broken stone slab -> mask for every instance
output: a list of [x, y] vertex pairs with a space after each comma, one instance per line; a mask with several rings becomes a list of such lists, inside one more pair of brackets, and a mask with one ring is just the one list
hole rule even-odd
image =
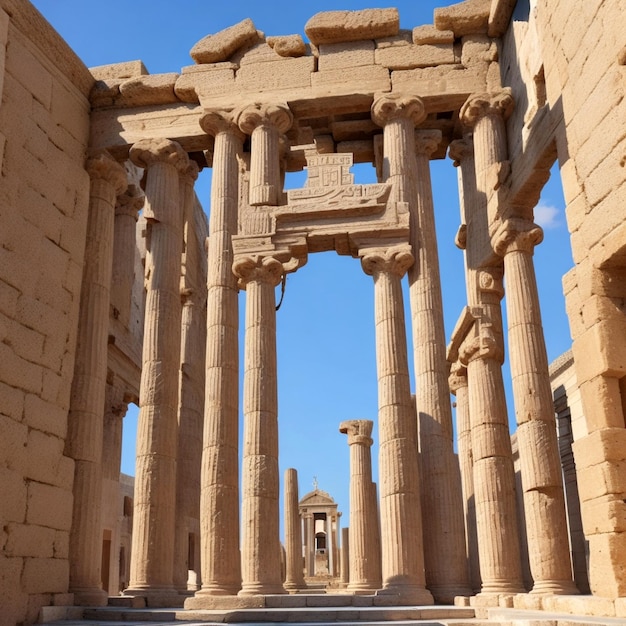
[[90, 72], [97, 81], [112, 79], [126, 79], [149, 74], [141, 59], [135, 61], [131, 61], [119, 63], [103, 65], [89, 68]]
[[266, 39], [267, 44], [279, 55], [285, 57], [298, 57], [306, 55], [307, 49], [303, 39], [300, 35], [296, 34], [295, 35], [279, 36], [271, 36]]
[[455, 37], [478, 33], [486, 33], [487, 31], [491, 5], [491, 0], [467, 0], [447, 7], [437, 8], [434, 11], [434, 17], [435, 27], [440, 30], [450, 30], [454, 32]]
[[393, 8], [385, 9], [368, 9], [357, 11], [331, 11], [318, 13], [308, 20], [305, 26], [305, 32], [311, 43], [315, 45], [353, 41], [365, 39], [376, 39], [397, 35], [399, 31], [399, 17], [398, 10]]
[[175, 93], [174, 87], [179, 76], [178, 72], [143, 76], [132, 78], [124, 82], [120, 86], [120, 100], [127, 106], [143, 106], [178, 102], [178, 98]]
[[454, 32], [450, 30], [441, 30], [432, 25], [422, 25], [414, 28], [412, 32], [412, 42], [417, 45], [426, 44], [449, 44], [454, 42]]
[[242, 21], [215, 34], [208, 35], [196, 43], [189, 52], [191, 57], [197, 64], [212, 63], [228, 60], [230, 56], [242, 47], [250, 45], [258, 41], [259, 37], [258, 33], [251, 19], [247, 18]]

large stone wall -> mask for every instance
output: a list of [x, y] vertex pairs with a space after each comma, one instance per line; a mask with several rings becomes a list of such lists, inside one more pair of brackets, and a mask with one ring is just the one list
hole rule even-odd
[[0, 427], [0, 624], [34, 622], [42, 605], [68, 603], [68, 549], [72, 510], [73, 461], [64, 452], [70, 389], [73, 371], [90, 177], [83, 168], [89, 128], [89, 106], [87, 97], [93, 78], [57, 34], [26, 1], [2, 0], [0, 4], [0, 159], [2, 163], [0, 185]]

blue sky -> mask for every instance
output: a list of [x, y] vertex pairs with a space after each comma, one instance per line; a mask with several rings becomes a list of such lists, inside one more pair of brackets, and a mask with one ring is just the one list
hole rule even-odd
[[[313, 478], [338, 501], [343, 526], [348, 525], [349, 479], [349, 455], [346, 436], [337, 432], [341, 420], [360, 418], [377, 420], [377, 397], [372, 279], [362, 272], [359, 261], [331, 253], [311, 255], [307, 265], [288, 277], [284, 301], [277, 315], [279, 395], [280, 458], [281, 477], [288, 466], [298, 469], [300, 497], [312, 489]], [[433, 22], [433, 8], [450, 4], [447, 0], [406, 0], [391, 2], [376, 0], [318, 0], [314, 2], [233, 0], [214, 4], [204, 0], [108, 0], [100, 3], [81, 0], [34, 0], [34, 4], [66, 40], [87, 66], [142, 59], [150, 73], [176, 72], [193, 62], [187, 53], [203, 37], [250, 17], [258, 29], [269, 35], [303, 34], [306, 21], [315, 13], [329, 10], [398, 7], [402, 29]], [[554, 359], [570, 347], [569, 325], [565, 314], [561, 278], [573, 265], [558, 171], [555, 167], [536, 211], [536, 219], [545, 227], [544, 243], [534, 251], [549, 361]], [[459, 213], [456, 172], [449, 159], [433, 162], [431, 168], [441, 268], [446, 335], [447, 339], [466, 301], [462, 253], [453, 244], [459, 221]], [[122, 471], [134, 475], [134, 449], [137, 410], [131, 409], [125, 420]], [[205, 210], [209, 212], [210, 172], [202, 172], [196, 189]], [[361, 165], [353, 169], [357, 184], [374, 181], [373, 167]], [[510, 419], [514, 431], [514, 415], [510, 392], [508, 363], [504, 364]], [[303, 176], [288, 176], [288, 186], [303, 186]], [[376, 473], [377, 430], [375, 425], [373, 456]], [[245, 292], [239, 297], [242, 320], [245, 307]], [[410, 328], [406, 331], [411, 346]], [[408, 293], [405, 300], [408, 316]]]

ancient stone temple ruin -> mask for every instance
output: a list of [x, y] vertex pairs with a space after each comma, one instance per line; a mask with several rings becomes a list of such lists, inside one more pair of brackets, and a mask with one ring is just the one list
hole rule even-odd
[[[527, 619], [526, 609], [626, 620], [626, 57], [623, 0], [468, 0], [435, 11], [432, 23], [403, 31], [395, 8], [319, 13], [306, 23], [305, 34], [265, 37], [249, 19], [189, 45], [193, 64], [176, 73], [149, 75], [139, 60], [88, 70], [27, 0], [0, 0], [0, 330], [0, 602], [3, 624], [25, 624], [66, 617], [94, 617], [108, 601], [118, 606], [170, 607], [178, 619], [216, 619], [235, 609], [243, 620], [267, 620], [274, 609], [312, 610], [353, 607], [352, 616], [400, 619], [391, 607], [404, 607], [406, 619], [489, 618], [495, 623]], [[354, 258], [372, 281], [379, 414], [336, 424], [350, 460], [350, 519], [340, 533], [336, 508], [319, 489], [299, 499], [294, 470], [279, 478], [275, 287], [323, 250]], [[576, 394], [579, 418], [571, 439], [559, 441], [532, 254], [543, 238], [533, 211], [555, 162], [560, 170], [575, 267], [562, 278], [573, 344], [570, 367], [551, 371], [558, 384], [559, 433], [567, 432], [566, 394]], [[467, 301], [452, 332], [445, 332], [429, 162], [444, 159], [458, 172], [460, 216], [456, 245], [464, 255]], [[119, 477], [122, 420], [130, 402], [140, 406], [134, 493]], [[201, 168], [211, 168], [211, 198], [201, 206], [193, 184]], [[516, 428], [513, 449], [502, 377], [512, 377]], [[373, 163], [379, 181], [358, 185], [350, 170], [354, 163]], [[285, 173], [307, 170], [303, 187], [284, 191]], [[326, 571], [334, 584], [313, 595], [306, 585]], [[245, 328], [238, 328], [238, 295], [245, 289]], [[372, 476], [371, 440], [379, 443], [378, 476]], [[101, 580], [123, 558], [125, 566], [107, 586]], [[457, 441], [453, 441], [451, 393], [455, 396]], [[402, 283], [407, 284], [409, 319], [405, 319]], [[506, 336], [511, 368], [502, 372]], [[286, 533], [279, 533], [282, 501]], [[562, 458], [569, 459], [564, 489]], [[503, 327], [503, 298], [509, 327]]]

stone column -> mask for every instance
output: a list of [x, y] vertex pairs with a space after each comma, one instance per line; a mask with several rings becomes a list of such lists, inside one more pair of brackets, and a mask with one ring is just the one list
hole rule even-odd
[[348, 435], [348, 444], [350, 448], [350, 524], [352, 543], [351, 557], [349, 563], [349, 582], [348, 589], [356, 593], [373, 591], [380, 588], [382, 583], [381, 574], [380, 537], [377, 508], [372, 481], [371, 454], [371, 446], [373, 442], [371, 435], [373, 424], [372, 420], [349, 420], [341, 423], [339, 428], [340, 432]]
[[290, 128], [293, 122], [293, 115], [286, 104], [254, 103], [244, 107], [237, 112], [236, 120], [242, 132], [251, 136], [251, 148], [249, 201], [250, 205], [279, 205], [283, 190], [280, 163], [281, 157], [280, 135]]
[[176, 463], [178, 428], [177, 417], [180, 351], [181, 307], [180, 290], [183, 214], [180, 199], [179, 176], [189, 165], [188, 156], [176, 142], [161, 139], [140, 141], [131, 148], [130, 157], [135, 164], [147, 170], [145, 216], [147, 221], [146, 298], [138, 428], [134, 510], [131, 561], [131, 579], [126, 593], [146, 595], [151, 606], [171, 605], [177, 595], [173, 587], [176, 486]]
[[418, 469], [416, 424], [409, 383], [405, 324], [401, 284], [401, 278], [414, 261], [407, 245], [389, 249], [376, 249], [361, 251], [363, 270], [374, 277], [377, 369], [378, 377], [380, 454], [379, 459], [383, 589], [377, 593], [390, 596], [390, 602], [428, 604], [434, 602], [431, 594], [425, 587], [421, 514]]
[[350, 560], [349, 539], [349, 528], [342, 528], [341, 543], [341, 573], [340, 580], [342, 587], [347, 587], [349, 582], [349, 564]]
[[243, 399], [244, 426], [242, 476], [242, 586], [239, 595], [276, 594], [285, 592], [281, 580], [279, 526], [278, 433], [277, 407], [275, 287], [279, 284], [284, 272], [283, 264], [274, 257], [243, 257], [235, 260], [233, 268], [246, 292], [245, 365]]
[[517, 429], [530, 567], [534, 583], [532, 593], [577, 594], [572, 576], [563, 486], [554, 411], [547, 358], [533, 260], [534, 246], [542, 241], [543, 235], [541, 228], [527, 220], [512, 218], [502, 223], [493, 240], [495, 251], [504, 257], [504, 268], [507, 287], [507, 311], [510, 360], [517, 425]]
[[284, 515], [285, 519], [285, 542], [286, 564], [286, 576], [284, 587], [288, 590], [295, 590], [305, 588], [302, 557], [302, 530], [298, 507], [299, 500], [298, 493], [297, 470], [290, 468], [285, 471]]
[[[196, 197], [193, 185], [198, 175], [198, 166], [192, 160], [181, 179], [181, 197], [184, 215], [184, 245], [182, 259], [181, 294], [182, 303], [178, 417], [178, 431], [175, 558], [174, 563], [174, 585], [179, 592], [186, 593], [199, 587], [197, 580], [189, 580], [189, 570], [198, 570], [198, 564], [189, 560], [190, 549], [194, 549], [195, 543], [199, 543], [200, 487], [204, 403], [206, 325], [204, 276], [201, 269], [204, 246], [200, 248], [194, 220]], [[197, 541], [190, 544], [190, 535], [196, 536]]]
[[145, 197], [142, 190], [137, 185], [131, 185], [123, 195], [119, 196], [115, 211], [113, 266], [111, 288], [111, 304], [113, 308], [113, 314], [125, 328], [129, 326], [133, 286], [135, 274], [136, 232], [136, 225], [138, 213], [143, 206]]
[[376, 99], [372, 107], [372, 117], [377, 124], [384, 127], [384, 154], [383, 179], [393, 184], [392, 197], [397, 202], [406, 203], [410, 216], [410, 242], [417, 260], [408, 271], [413, 336], [413, 348], [422, 472], [422, 508], [430, 514], [424, 518], [424, 539], [426, 578], [429, 589], [439, 602], [452, 602], [455, 596], [469, 594], [465, 557], [461, 491], [457, 481], [452, 439], [452, 417], [450, 403], [443, 312], [429, 163], [430, 155], [442, 138], [439, 131], [415, 131], [414, 127], [425, 118], [424, 106], [419, 98], [397, 94], [384, 94]]
[[102, 453], [109, 317], [110, 292], [114, 238], [114, 221], [116, 196], [123, 192], [127, 185], [125, 170], [105, 152], [88, 159], [86, 168], [90, 175], [90, 199], [80, 305], [76, 354], [68, 419], [67, 454], [74, 459], [73, 515], [69, 549], [70, 581], [69, 588], [78, 604], [97, 606], [106, 604], [108, 593], [101, 588], [101, 545]]
[[472, 309], [475, 319], [473, 335], [466, 340], [458, 356], [467, 369], [469, 410], [471, 423], [471, 442], [473, 457], [473, 474], [482, 594], [510, 594], [523, 592], [515, 491], [515, 481], [505, 395], [501, 368], [504, 357], [500, 300], [503, 294], [501, 269], [495, 268], [478, 272], [482, 306]]
[[306, 561], [305, 565], [307, 576], [311, 577], [315, 575], [315, 535], [313, 514], [309, 513], [304, 516], [306, 526], [305, 535]]
[[450, 392], [456, 396], [456, 408], [457, 442], [464, 510], [467, 563], [472, 591], [478, 594], [481, 586], [478, 549], [478, 541], [476, 525], [476, 510], [473, 477], [473, 457], [471, 443], [471, 427], [469, 410], [467, 368], [457, 361], [452, 364], [449, 379]]
[[201, 120], [202, 129], [215, 136], [213, 159], [209, 227], [207, 275], [206, 368], [204, 426], [201, 480], [201, 555], [202, 587], [194, 599], [187, 599], [186, 608], [203, 608], [202, 596], [235, 595], [241, 587], [239, 536], [239, 442], [239, 424], [238, 291], [237, 280], [232, 271], [233, 258], [232, 237], [237, 233], [239, 178], [238, 155], [242, 153], [243, 136], [228, 113], [208, 112]]

